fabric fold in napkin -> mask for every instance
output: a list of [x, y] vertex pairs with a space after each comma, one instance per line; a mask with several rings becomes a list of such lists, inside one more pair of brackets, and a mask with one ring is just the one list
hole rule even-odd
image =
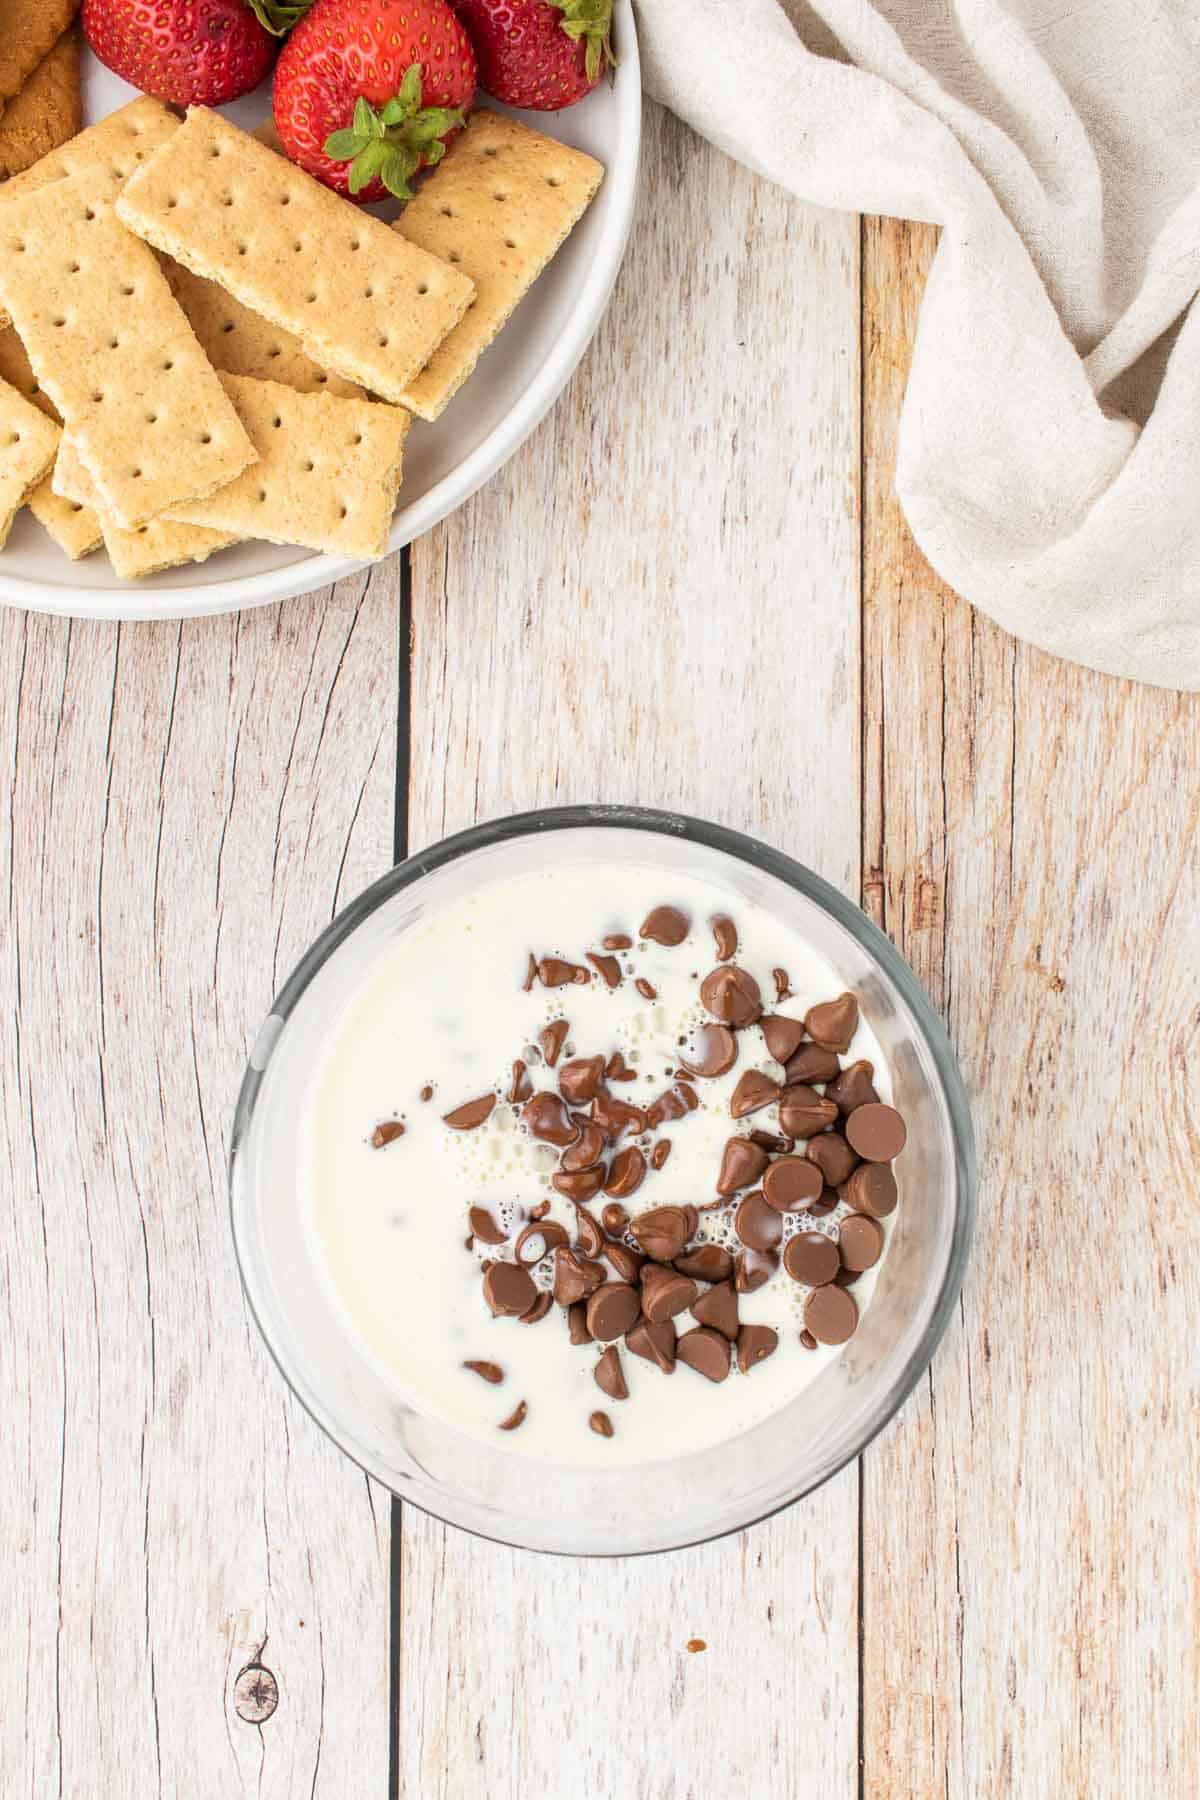
[[648, 90], [719, 147], [812, 203], [933, 222], [943, 231], [923, 300], [900, 434], [896, 487], [912, 530], [929, 561], [956, 590], [1011, 632], [1055, 654], [1107, 672], [1173, 688], [1200, 689], [1200, 250], [1200, 10], [1192, 0], [1072, 0], [1050, 8], [1036, 0], [877, 0], [787, 0], [637, 0], [639, 34]]

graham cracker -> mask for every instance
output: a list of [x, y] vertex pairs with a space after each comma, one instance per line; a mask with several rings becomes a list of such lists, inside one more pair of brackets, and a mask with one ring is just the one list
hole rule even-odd
[[28, 506], [33, 515], [56, 544], [73, 561], [79, 560], [97, 549], [104, 539], [99, 519], [94, 510], [77, 502], [66, 500], [54, 493], [52, 474], [45, 477], [28, 497]]
[[9, 384], [0, 382], [0, 548], [6, 542], [17, 513], [53, 464], [61, 430]]
[[58, 413], [49, 399], [42, 391], [17, 333], [12, 327], [0, 329], [0, 380], [6, 381], [56, 423], [61, 423]]
[[[0, 186], [0, 207], [9, 199], [68, 176], [83, 176], [89, 180], [89, 196], [111, 197], [132, 171], [179, 128], [180, 120], [158, 100], [143, 95], [79, 134]], [[0, 330], [10, 323], [0, 295]]]
[[309, 358], [296, 337], [243, 306], [215, 282], [199, 276], [168, 258], [162, 260], [167, 281], [210, 361], [220, 371], [276, 381], [302, 392], [326, 391], [339, 397], [362, 398], [364, 390], [338, 376], [328, 374]]
[[[122, 530], [102, 508], [98, 508], [98, 521], [109, 560], [118, 578], [128, 580], [143, 578], [185, 564], [202, 562], [215, 552], [237, 541], [235, 535], [158, 518], [134, 530]], [[99, 497], [71, 439], [63, 437], [53, 475], [53, 490], [63, 503], [83, 504], [85, 509], [94, 505]]]
[[20, 92], [72, 22], [79, 8], [80, 0], [3, 0], [0, 10], [0, 103], [12, 101]]
[[94, 174], [97, 184], [95, 191], [100, 197], [109, 197], [141, 162], [149, 158], [182, 123], [163, 103], [148, 96], [141, 96], [83, 131], [0, 188], [0, 208], [10, 199], [65, 177]]
[[400, 401], [423, 419], [436, 420], [584, 212], [604, 177], [604, 166], [591, 157], [497, 113], [479, 109], [392, 227], [399, 235], [464, 271], [475, 283], [476, 297], [463, 319], [443, 340], [421, 372], [406, 386]]
[[181, 127], [127, 183], [117, 201], [118, 216], [132, 230], [199, 275], [216, 280], [247, 307], [294, 334], [317, 365], [395, 402], [440, 342], [465, 313], [475, 288], [465, 276], [396, 234], [215, 113], [194, 107]]
[[78, 134], [82, 123], [80, 80], [80, 41], [78, 29], [73, 27], [63, 34], [15, 98], [9, 101], [0, 118], [0, 181], [22, 172]]
[[108, 512], [127, 530], [149, 521], [173, 503], [223, 487], [255, 458], [253, 447], [171, 291], [153, 253], [120, 225], [109, 200], [87, 199], [91, 174], [68, 178], [0, 202], [0, 297], [9, 309], [39, 383], [57, 408]]
[[411, 415], [388, 405], [319, 394], [301, 394], [281, 384], [226, 374], [221, 378], [258, 452], [258, 461], [221, 491], [204, 500], [168, 508], [171, 517], [253, 538], [371, 560], [384, 554], [402, 471], [402, 453]]

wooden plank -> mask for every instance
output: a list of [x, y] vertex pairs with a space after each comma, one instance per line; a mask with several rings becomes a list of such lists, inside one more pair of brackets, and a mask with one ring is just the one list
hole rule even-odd
[[[0, 1109], [5, 1167], [2, 1334], [4, 1533], [10, 1648], [0, 1676], [6, 1794], [379, 1794], [386, 1784], [388, 1508], [289, 1398], [242, 1305], [227, 1225], [226, 1140], [246, 1049], [291, 961], [341, 901], [389, 862], [394, 763], [396, 576], [390, 565], [306, 600], [233, 618], [126, 628], [2, 613], [0, 722], [7, 778], [0, 830], [8, 918], [0, 942]], [[279, 1706], [261, 1726], [238, 1716], [237, 1676], [257, 1660], [276, 1678]]]
[[[678, 122], [649, 108], [641, 212], [617, 295], [583, 368], [547, 423], [477, 500], [414, 549], [411, 828], [414, 848], [481, 817], [568, 799], [624, 800], [686, 808], [766, 836], [854, 891], [858, 866], [858, 223], [805, 209], [704, 147]], [[733, 1541], [629, 1564], [546, 1559], [486, 1545], [405, 1509], [400, 1600], [399, 1790], [406, 1800], [502, 1800], [576, 1793], [632, 1800], [761, 1800], [792, 1794], [846, 1800], [857, 1787], [856, 1471], [851, 1469], [818, 1496]], [[693, 1635], [708, 1642], [704, 1655], [685, 1651]]]
[[980, 1229], [961, 1311], [920, 1394], [864, 1460], [864, 1792], [869, 1796], [1186, 1794], [1200, 1792], [1200, 1741], [1194, 1699], [1200, 1680], [1200, 1376], [1194, 1351], [1200, 1272], [1194, 1252], [1200, 1142], [1196, 1039], [1200, 1010], [1200, 699], [1132, 685], [1061, 664], [1006, 637], [936, 581], [908, 536], [891, 491], [895, 428], [917, 304], [934, 241], [930, 230], [869, 220], [864, 237], [864, 545], [865, 889], [873, 911], [912, 962], [948, 1021], [971, 1089], [981, 1150]]

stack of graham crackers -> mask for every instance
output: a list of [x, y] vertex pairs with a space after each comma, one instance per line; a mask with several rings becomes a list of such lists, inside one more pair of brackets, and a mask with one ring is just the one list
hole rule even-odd
[[23, 503], [72, 559], [104, 544], [116, 573], [126, 579], [205, 558], [229, 544], [255, 538], [367, 559], [385, 553], [410, 419], [436, 420], [590, 202], [604, 173], [597, 161], [495, 113], [478, 111], [392, 227], [311, 180], [264, 141], [197, 107], [182, 122], [158, 102], [142, 97], [0, 186], [0, 545]]

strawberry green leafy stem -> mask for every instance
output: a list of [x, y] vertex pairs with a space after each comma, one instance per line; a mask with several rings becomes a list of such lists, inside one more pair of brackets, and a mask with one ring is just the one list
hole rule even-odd
[[377, 178], [399, 200], [413, 199], [410, 180], [422, 163], [435, 166], [445, 154], [444, 136], [465, 123], [462, 108], [422, 107], [421, 64], [408, 68], [397, 94], [376, 111], [362, 96], [356, 102], [352, 126], [332, 133], [325, 141], [324, 153], [331, 161], [349, 163], [349, 192], [356, 195]]
[[249, 0], [252, 11], [267, 31], [276, 36], [284, 36], [304, 15], [312, 4], [312, 0]]
[[550, 0], [550, 4], [562, 11], [561, 29], [575, 41], [584, 40], [586, 44], [585, 63], [587, 78], [591, 83], [597, 79], [605, 62], [611, 67], [616, 66], [611, 40], [613, 0]]

